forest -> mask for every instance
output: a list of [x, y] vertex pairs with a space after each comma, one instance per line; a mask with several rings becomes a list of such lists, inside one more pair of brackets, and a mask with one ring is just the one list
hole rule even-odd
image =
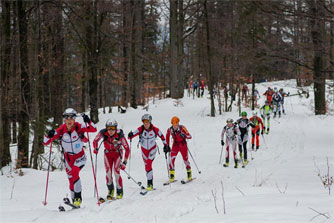
[[[117, 106], [125, 112], [128, 107], [136, 108], [146, 105], [150, 99], [156, 100], [168, 97], [175, 99], [182, 99], [190, 81], [205, 82], [211, 98], [211, 117], [228, 111], [226, 106], [220, 106], [218, 114], [214, 102], [214, 92], [223, 98], [234, 98], [243, 83], [252, 84], [251, 90], [253, 95], [256, 83], [268, 80], [296, 79], [298, 87], [313, 85], [314, 93], [314, 115], [325, 115], [328, 109], [325, 96], [326, 85], [326, 79], [334, 79], [334, 0], [282, 0], [278, 1], [258, 0], [91, 0], [84, 1], [66, 0], [1, 0], [0, 9], [0, 73], [0, 168], [11, 163], [10, 144], [17, 144], [18, 152], [16, 167], [37, 168], [38, 155], [44, 152], [42, 141], [48, 126], [56, 127], [63, 122], [62, 115], [65, 108], [72, 107], [79, 112], [88, 111], [93, 122], [99, 122], [98, 108], [103, 108], [104, 113], [119, 112], [111, 108]], [[32, 144], [31, 152], [28, 144]], [[252, 105], [254, 110], [254, 99]]]

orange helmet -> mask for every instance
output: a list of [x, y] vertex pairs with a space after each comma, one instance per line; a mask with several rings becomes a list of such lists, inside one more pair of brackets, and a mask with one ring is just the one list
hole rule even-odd
[[173, 116], [175, 117], [172, 117], [171, 122], [172, 125], [180, 124], [179, 123], [180, 120], [177, 116]]

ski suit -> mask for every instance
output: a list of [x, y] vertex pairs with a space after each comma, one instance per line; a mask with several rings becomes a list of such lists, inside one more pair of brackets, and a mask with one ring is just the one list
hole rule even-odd
[[98, 148], [98, 143], [103, 137], [104, 149], [104, 161], [106, 173], [106, 181], [109, 191], [113, 191], [114, 189], [112, 174], [113, 169], [116, 180], [116, 187], [118, 190], [123, 188], [122, 178], [120, 174], [120, 164], [122, 163], [123, 153], [123, 147], [125, 151], [124, 157], [124, 161], [128, 160], [130, 153], [130, 149], [127, 141], [122, 130], [123, 129], [118, 129], [112, 137], [106, 129], [102, 129], [96, 136], [93, 142], [93, 146], [96, 151]]
[[269, 104], [272, 104], [272, 97], [274, 93], [274, 91], [272, 90], [266, 90], [266, 92], [262, 95], [265, 95], [266, 96], [268, 101], [269, 101]]
[[284, 91], [280, 91], [281, 97], [282, 95], [281, 106], [283, 114], [285, 114], [284, 103], [284, 98], [289, 95], [285, 92]]
[[161, 131], [156, 127], [152, 124], [150, 124], [150, 128], [146, 129], [143, 125], [138, 128], [133, 132], [133, 136], [130, 139], [134, 138], [135, 136], [139, 135], [140, 139], [142, 153], [142, 157], [145, 164], [145, 169], [148, 182], [148, 184], [152, 184], [150, 183], [153, 182], [153, 176], [152, 163], [155, 157], [157, 150], [158, 150], [156, 142], [156, 138], [158, 135], [161, 139], [164, 145], [167, 145], [165, 138]]
[[230, 146], [232, 147], [233, 151], [233, 155], [235, 164], [237, 164], [237, 156], [236, 152], [237, 144], [237, 137], [235, 136], [240, 136], [241, 134], [239, 129], [235, 124], [231, 127], [227, 126], [229, 125], [224, 126], [224, 127], [221, 134], [221, 140], [224, 140], [224, 136], [226, 132], [226, 153], [226, 163], [229, 163], [229, 150]]
[[48, 136], [44, 136], [43, 145], [47, 145], [53, 141], [59, 138], [61, 144], [64, 155], [64, 159], [67, 176], [68, 177], [72, 200], [75, 198], [79, 198], [82, 200], [81, 194], [82, 188], [81, 181], [79, 175], [80, 170], [83, 168], [87, 160], [84, 151], [83, 144], [89, 141], [84, 135], [85, 132], [96, 132], [97, 130], [93, 122], [90, 121], [88, 127], [84, 126], [77, 122], [74, 122], [73, 126], [69, 132], [67, 129], [66, 124], [62, 124], [59, 128], [56, 129], [55, 134], [52, 138], [48, 138]]
[[255, 138], [256, 136], [256, 149], [260, 148], [259, 147], [259, 142], [260, 128], [260, 124], [262, 128], [262, 132], [264, 130], [264, 126], [261, 118], [257, 116], [253, 117], [250, 118], [250, 121], [256, 126], [252, 127], [252, 139], [251, 144], [252, 142], [252, 148], [254, 148]]
[[269, 133], [270, 125], [270, 116], [272, 112], [272, 109], [270, 105], [265, 105], [260, 108], [260, 110], [261, 116], [263, 120], [264, 129], [268, 128], [267, 129], [267, 133]]
[[[241, 118], [237, 120], [236, 124], [238, 124], [240, 132], [240, 134], [238, 137], [239, 149], [239, 153], [242, 154], [242, 152], [244, 152], [244, 160], [247, 160], [247, 150], [248, 134], [248, 130], [249, 126], [253, 127], [254, 129], [255, 125], [247, 118], [245, 119]], [[240, 157], [241, 159], [243, 158], [241, 157]], [[243, 147], [243, 151], [242, 150]]]
[[281, 97], [280, 93], [276, 92], [273, 96], [273, 100], [274, 110], [273, 108], [274, 116], [275, 119], [277, 113], [278, 112], [280, 118], [281, 114], [281, 107], [282, 95]]
[[188, 131], [185, 126], [179, 125], [177, 129], [175, 131], [172, 125], [169, 129], [167, 129], [166, 139], [167, 141], [167, 145], [170, 145], [170, 136], [172, 136], [173, 140], [173, 144], [171, 150], [171, 154], [170, 152], [171, 158], [169, 168], [171, 170], [175, 170], [175, 165], [174, 167], [176, 157], [179, 152], [181, 153], [183, 160], [187, 170], [191, 169], [190, 163], [188, 159], [188, 150], [187, 143], [186, 139], [191, 139], [192, 137]]

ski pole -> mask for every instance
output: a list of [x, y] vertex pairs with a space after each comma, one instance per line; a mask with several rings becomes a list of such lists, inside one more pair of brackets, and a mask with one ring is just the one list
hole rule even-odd
[[221, 164], [222, 156], [224, 147], [222, 146], [220, 155], [219, 164]]
[[[87, 134], [88, 142], [90, 155], [92, 166], [93, 174], [95, 186], [96, 194], [97, 196], [98, 206], [100, 206], [100, 203], [98, 191], [96, 180], [96, 177], [94, 167], [92, 155], [90, 143], [89, 134], [87, 131]], [[86, 121], [85, 123], [86, 129], [88, 129]]]
[[168, 166], [168, 162], [167, 153], [165, 153], [165, 157], [167, 170], [168, 179], [170, 179], [169, 170]]
[[145, 189], [145, 187], [141, 185], [143, 184], [140, 182], [138, 182], [135, 180], [134, 179], [127, 171], [123, 170], [123, 172], [125, 172], [128, 176], [129, 180], [130, 179], [142, 189]]
[[198, 167], [189, 149], [190, 148], [187, 148], [190, 155], [197, 169], [199, 174], [201, 174], [201, 172]]
[[261, 134], [266, 148], [268, 149], [268, 147], [266, 143], [265, 138], [263, 135], [264, 134]]
[[[95, 166], [95, 173], [97, 179], [97, 155], [96, 153]], [[99, 150], [101, 146], [104, 141], [102, 141], [99, 146], [98, 149]], [[96, 192], [94, 189], [94, 198], [96, 196]]]
[[48, 182], [49, 184], [49, 172], [50, 166], [51, 156], [52, 144], [52, 140], [51, 142], [49, 154], [48, 168], [47, 173], [46, 189], [45, 190], [45, 200], [42, 202], [45, 207], [47, 203], [46, 199], [47, 201]]
[[[131, 158], [132, 156], [131, 151], [132, 141], [132, 137], [130, 140], [130, 150], [129, 163], [129, 174], [131, 169], [130, 166], [131, 168]], [[129, 175], [128, 178], [129, 179], [130, 179]]]

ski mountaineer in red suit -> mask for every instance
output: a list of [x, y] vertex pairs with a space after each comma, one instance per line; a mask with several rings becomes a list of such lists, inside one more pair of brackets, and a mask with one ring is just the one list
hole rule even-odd
[[130, 140], [135, 137], [139, 135], [139, 139], [141, 144], [142, 156], [145, 165], [145, 169], [147, 178], [147, 190], [153, 190], [153, 176], [152, 163], [155, 157], [156, 153], [158, 149], [156, 143], [156, 138], [158, 135], [161, 139], [164, 145], [164, 150], [168, 147], [169, 147], [167, 144], [164, 136], [160, 130], [152, 124], [152, 116], [148, 114], [144, 114], [142, 118], [143, 125], [136, 129], [134, 132], [130, 131], [128, 135], [128, 136]]
[[170, 145], [170, 137], [171, 135], [173, 139], [173, 143], [171, 151], [168, 150], [169, 147], [166, 147], [165, 153], [166, 153], [170, 152], [170, 156], [169, 173], [169, 178], [170, 176], [169, 182], [174, 182], [175, 180], [175, 160], [178, 153], [180, 152], [183, 158], [184, 164], [186, 165], [187, 175], [187, 179], [188, 181], [192, 179], [192, 176], [190, 163], [188, 159], [188, 150], [187, 143], [186, 139], [191, 139], [192, 137], [184, 125], [179, 125], [180, 120], [177, 116], [173, 116], [175, 117], [172, 117], [171, 122], [172, 126], [171, 127], [167, 129], [166, 140], [167, 138], [167, 144]]
[[[96, 136], [93, 142], [94, 152], [97, 155], [99, 150], [98, 142], [103, 138], [104, 148], [104, 161], [106, 172], [106, 181], [108, 190], [107, 199], [112, 200], [114, 196], [114, 187], [112, 175], [113, 170], [116, 180], [116, 199], [122, 199], [123, 195], [123, 185], [122, 178], [120, 174], [120, 169], [125, 170], [126, 166], [130, 153], [130, 149], [127, 141], [125, 137], [122, 129], [117, 129], [118, 124], [116, 120], [111, 120], [109, 119], [106, 123], [106, 128], [102, 129]], [[125, 151], [124, 158], [123, 160], [123, 147]], [[100, 200], [103, 201], [103, 199]]]
[[264, 95], [268, 98], [267, 99], [271, 105], [272, 103], [272, 98], [274, 93], [275, 93], [271, 87], [268, 87], [268, 91], [267, 89], [266, 92], [262, 95]]
[[260, 127], [261, 124], [261, 135], [263, 135], [264, 127], [263, 123], [261, 118], [257, 116], [257, 112], [255, 110], [253, 113], [253, 117], [250, 118], [250, 120], [255, 126], [256, 127], [252, 127], [252, 142], [251, 140], [252, 146], [252, 150], [254, 150], [254, 146], [255, 138], [256, 136], [256, 152], [259, 148], [259, 143]]
[[78, 113], [72, 108], [68, 108], [64, 111], [63, 116], [65, 123], [55, 130], [50, 130], [47, 136], [44, 137], [43, 145], [48, 145], [53, 141], [57, 139], [59, 140], [63, 150], [64, 154], [65, 165], [67, 176], [69, 181], [72, 201], [74, 206], [80, 207], [82, 199], [81, 193], [82, 187], [79, 175], [80, 170], [83, 168], [86, 162], [86, 158], [85, 153], [83, 148], [83, 144], [89, 141], [84, 135], [85, 132], [96, 132], [97, 130], [94, 124], [87, 115], [83, 115], [84, 122], [89, 124], [86, 126], [74, 121]]

